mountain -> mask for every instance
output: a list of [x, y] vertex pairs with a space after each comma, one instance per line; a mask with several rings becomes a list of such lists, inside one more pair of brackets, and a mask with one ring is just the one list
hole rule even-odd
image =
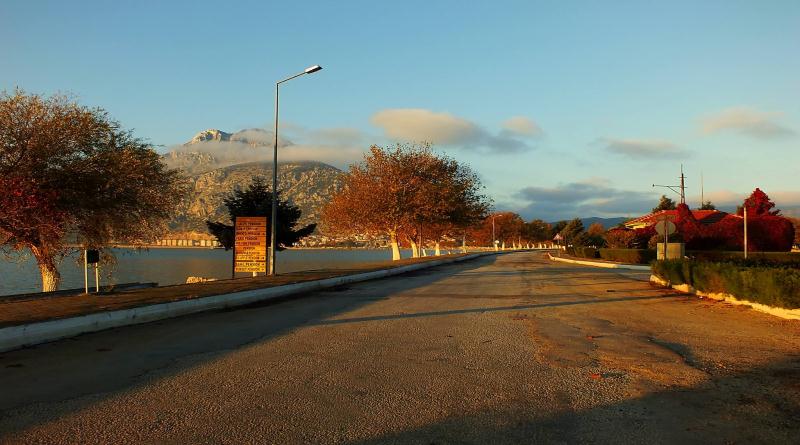
[[614, 227], [632, 218], [627, 217], [614, 217], [608, 218], [592, 217], [587, 218], [580, 218], [584, 226], [587, 230], [589, 226], [595, 223], [600, 223], [605, 229], [609, 229]]
[[[205, 221], [209, 220], [230, 223], [223, 199], [231, 194], [235, 187], [246, 188], [255, 176], [263, 176], [271, 184], [272, 170], [272, 162], [255, 162], [234, 165], [216, 169], [190, 176], [191, 188], [190, 194], [179, 207], [178, 211], [170, 226], [174, 231], [206, 231]], [[334, 167], [320, 162], [305, 161], [278, 164], [278, 188], [283, 191], [284, 197], [300, 208], [302, 214], [299, 223], [304, 224], [319, 222], [321, 208], [341, 186], [340, 176], [342, 172]]]
[[[580, 218], [585, 228], [587, 228], [591, 225], [595, 223], [600, 223], [605, 229], [609, 229], [614, 227], [632, 218], [628, 217], [613, 217], [609, 218], [591, 217], [586, 218]], [[558, 222], [552, 222], [550, 224], [555, 224]]]
[[[186, 143], [161, 156], [168, 167], [183, 170], [190, 181], [190, 193], [180, 205], [176, 214], [170, 224], [170, 230], [177, 232], [207, 232], [205, 220], [230, 222], [223, 201], [237, 187], [246, 188], [255, 176], [265, 177], [271, 185], [272, 170], [271, 150], [264, 150], [274, 143], [272, 134], [260, 129], [244, 130], [234, 133], [211, 129], [199, 133]], [[284, 162], [278, 164], [278, 188], [284, 192], [283, 196], [301, 209], [302, 213], [299, 223], [304, 224], [319, 222], [321, 208], [341, 186], [341, 170], [325, 163], [313, 161]]]

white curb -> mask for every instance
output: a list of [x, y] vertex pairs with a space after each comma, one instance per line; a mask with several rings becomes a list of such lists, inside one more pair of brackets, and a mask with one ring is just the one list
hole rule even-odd
[[604, 268], [621, 269], [648, 271], [650, 270], [650, 266], [638, 265], [633, 265], [613, 263], [601, 262], [597, 262], [585, 260], [576, 260], [564, 258], [556, 257], [548, 254], [551, 260], [568, 263], [591, 266]]
[[332, 287], [396, 275], [440, 265], [468, 260], [496, 253], [494, 252], [473, 254], [456, 258], [436, 260], [387, 269], [260, 289], [211, 296], [165, 303], [161, 303], [121, 310], [101, 312], [67, 318], [0, 328], [0, 352], [43, 343], [87, 333], [124, 326], [145, 323], [205, 311], [239, 306]]

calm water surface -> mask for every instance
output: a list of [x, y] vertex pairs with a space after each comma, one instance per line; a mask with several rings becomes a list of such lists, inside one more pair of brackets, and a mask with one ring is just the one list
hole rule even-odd
[[[232, 252], [219, 249], [183, 249], [179, 248], [165, 249], [158, 248], [139, 252], [129, 249], [115, 249], [117, 264], [113, 270], [101, 270], [101, 284], [109, 284], [135, 282], [156, 282], [160, 285], [178, 284], [185, 283], [187, 276], [199, 276], [213, 278], [230, 278]], [[277, 264], [279, 273], [313, 269], [346, 268], [359, 264], [391, 260], [391, 251], [387, 249], [303, 249], [278, 252]], [[0, 257], [0, 295], [7, 295], [40, 291], [41, 279], [35, 262], [31, 257], [19, 263], [8, 262]], [[76, 264], [75, 259], [81, 257], [77, 256], [64, 258], [59, 268], [62, 275], [62, 289], [83, 288], [83, 264]], [[94, 282], [93, 269], [90, 269], [90, 287]], [[410, 257], [410, 251], [402, 251], [402, 257]], [[237, 276], [248, 276], [248, 274], [237, 274]]]

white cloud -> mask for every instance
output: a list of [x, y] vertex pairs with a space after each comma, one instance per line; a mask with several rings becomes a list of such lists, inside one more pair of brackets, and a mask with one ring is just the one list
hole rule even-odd
[[476, 124], [463, 118], [442, 112], [435, 112], [425, 109], [387, 109], [375, 113], [371, 119], [372, 124], [383, 130], [386, 136], [392, 139], [415, 142], [429, 142], [435, 145], [442, 145], [470, 149], [480, 149], [486, 151], [498, 153], [507, 153], [525, 151], [533, 148], [518, 138], [519, 134], [504, 131], [497, 134], [492, 134]]
[[591, 178], [583, 181], [563, 184], [553, 187], [526, 187], [516, 193], [515, 197], [526, 203], [519, 211], [525, 218], [539, 218], [549, 221], [563, 220], [578, 217], [592, 217], [638, 216], [646, 213], [658, 203], [658, 194], [652, 191], [634, 191], [617, 189], [612, 186], [611, 182], [603, 178]]
[[504, 129], [522, 136], [526, 136], [530, 137], [539, 136], [542, 134], [542, 130], [538, 124], [529, 118], [522, 116], [514, 116], [505, 121], [503, 124]]
[[[367, 138], [359, 130], [347, 128], [334, 128], [309, 131], [299, 127], [292, 127], [291, 136], [281, 136], [279, 140], [279, 161], [319, 161], [343, 168], [361, 159], [366, 147], [363, 141]], [[235, 133], [230, 141], [207, 141], [184, 145], [168, 146], [169, 153], [198, 153], [210, 156], [214, 161], [209, 160], [208, 168], [219, 168], [240, 163], [272, 161], [272, 144], [274, 140], [274, 134], [271, 130], [257, 129], [247, 129]], [[170, 166], [180, 166], [180, 159], [168, 154], [165, 158]], [[285, 135], [288, 131], [282, 131], [280, 135]]]
[[661, 140], [623, 139], [608, 138], [600, 140], [608, 151], [634, 158], [642, 159], [661, 158], [669, 158], [686, 157], [688, 153], [669, 141]]
[[705, 134], [714, 134], [727, 131], [733, 131], [753, 138], [766, 139], [771, 139], [795, 135], [795, 131], [775, 121], [784, 115], [779, 112], [765, 112], [746, 107], [736, 107], [727, 109], [701, 119], [701, 131]]

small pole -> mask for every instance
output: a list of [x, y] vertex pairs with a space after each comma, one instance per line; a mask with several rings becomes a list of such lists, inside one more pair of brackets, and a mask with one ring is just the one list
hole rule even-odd
[[745, 202], [744, 211], [744, 258], [747, 259], [748, 249], [748, 244], [747, 223], [747, 209], [746, 204]]
[[231, 273], [231, 279], [235, 279], [235, 273], [236, 253], [236, 249], [235, 240], [234, 243], [232, 250], [232, 254]]
[[99, 293], [99, 268], [98, 263], [95, 263], [95, 270], [96, 288], [96, 293]]
[[669, 233], [667, 229], [668, 229], [668, 224], [666, 218], [663, 223], [664, 231], [665, 235], [664, 242], [664, 260], [668, 259], [667, 251], [668, 253], [668, 239]]
[[84, 278], [85, 290], [85, 294], [89, 294], [88, 287], [88, 266], [87, 249], [84, 249]]

